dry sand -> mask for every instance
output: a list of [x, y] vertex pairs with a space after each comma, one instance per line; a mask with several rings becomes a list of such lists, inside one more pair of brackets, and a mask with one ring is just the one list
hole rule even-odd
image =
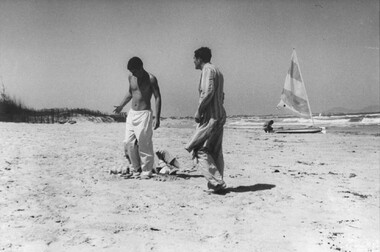
[[[363, 128], [347, 129], [328, 129], [327, 134], [286, 135], [266, 134], [260, 130], [225, 129], [224, 148], [226, 166], [225, 179], [229, 188], [223, 196], [206, 192], [206, 180], [197, 172], [183, 172], [165, 181], [124, 179], [117, 175], [108, 174], [109, 169], [125, 166], [122, 144], [124, 123], [80, 123], [72, 125], [64, 125], [0, 123], [0, 251], [220, 251], [379, 251], [380, 224], [379, 199], [379, 156], [380, 146], [378, 126], [369, 131]], [[193, 131], [193, 122], [167, 119], [162, 122], [162, 127], [154, 132], [154, 148], [165, 149], [177, 157], [183, 170], [192, 168], [192, 158], [183, 148]]]

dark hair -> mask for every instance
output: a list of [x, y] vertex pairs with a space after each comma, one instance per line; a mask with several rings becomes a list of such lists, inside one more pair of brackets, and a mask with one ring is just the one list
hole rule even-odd
[[202, 47], [198, 49], [194, 52], [194, 56], [195, 58], [199, 58], [205, 63], [211, 62], [210, 61], [212, 56], [211, 51], [212, 50], [207, 47]]
[[143, 67], [143, 63], [141, 59], [138, 57], [132, 57], [128, 62], [127, 69], [131, 71], [132, 70], [137, 70]]

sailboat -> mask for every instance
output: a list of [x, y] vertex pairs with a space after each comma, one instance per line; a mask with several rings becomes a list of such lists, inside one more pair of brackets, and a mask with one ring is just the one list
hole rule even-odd
[[312, 125], [313, 126], [300, 128], [280, 129], [274, 131], [277, 133], [316, 133], [321, 132], [325, 129], [318, 127], [314, 127], [314, 121], [311, 110], [310, 105], [301, 73], [295, 49], [293, 48], [290, 67], [285, 79], [284, 87], [281, 95], [280, 102], [277, 106], [277, 109], [284, 109], [299, 117], [311, 119]]

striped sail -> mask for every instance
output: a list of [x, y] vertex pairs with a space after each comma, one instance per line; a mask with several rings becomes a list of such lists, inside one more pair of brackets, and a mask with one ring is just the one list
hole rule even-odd
[[285, 79], [285, 82], [281, 97], [280, 103], [277, 106], [278, 109], [285, 109], [291, 112], [300, 117], [307, 118], [311, 118], [311, 111], [304, 83], [301, 74], [300, 69], [295, 50], [293, 50], [290, 67]]

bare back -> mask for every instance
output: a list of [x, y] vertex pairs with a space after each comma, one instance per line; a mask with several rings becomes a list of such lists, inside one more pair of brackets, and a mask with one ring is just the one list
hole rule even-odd
[[151, 74], [145, 71], [142, 77], [138, 78], [132, 75], [129, 76], [129, 81], [130, 85], [129, 90], [132, 96], [132, 102], [131, 106], [133, 110], [139, 111], [144, 110], [150, 110], [151, 108], [151, 100], [152, 96], [157, 88], [157, 81], [155, 77]]

